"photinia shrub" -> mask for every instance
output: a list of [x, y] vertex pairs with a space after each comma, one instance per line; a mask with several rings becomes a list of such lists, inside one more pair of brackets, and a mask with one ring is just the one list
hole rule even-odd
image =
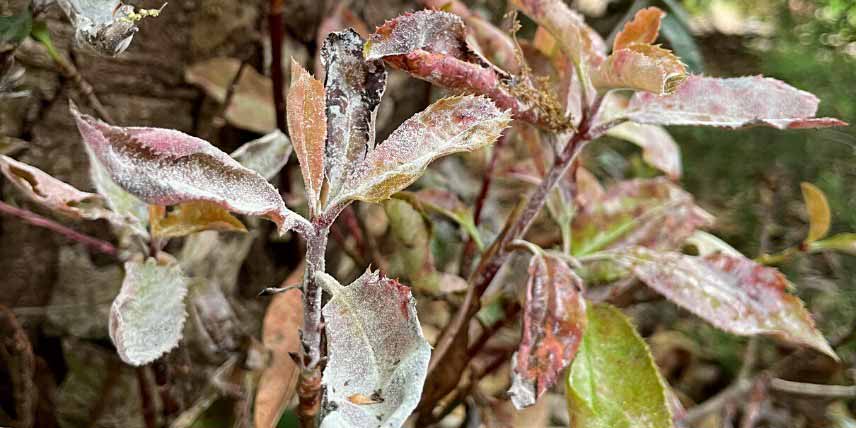
[[[640, 283], [721, 330], [738, 335], [765, 335], [838, 358], [783, 274], [772, 266], [786, 258], [824, 250], [855, 251], [852, 233], [827, 237], [831, 215], [822, 192], [807, 183], [803, 189], [811, 221], [806, 241], [780, 254], [749, 259], [706, 231], [715, 221], [676, 182], [682, 174], [679, 149], [663, 126], [814, 128], [847, 125], [836, 118], [816, 118], [818, 98], [774, 79], [757, 76], [718, 78], [689, 74], [679, 57], [656, 43], [664, 12], [654, 7], [640, 10], [618, 30], [611, 47], [561, 0], [512, 0], [514, 7], [538, 24], [533, 40], [519, 40], [453, 1], [442, 5], [442, 10], [422, 10], [390, 19], [365, 40], [354, 30], [331, 32], [322, 41], [320, 64], [325, 73], [321, 81], [292, 59], [287, 102], [287, 136], [278, 130], [227, 154], [203, 140], [172, 129], [114, 126], [69, 106], [87, 151], [96, 194], [80, 191], [33, 167], [2, 155], [0, 170], [12, 184], [33, 201], [67, 218], [108, 221], [120, 238], [125, 277], [110, 311], [109, 334], [122, 360], [135, 366], [151, 363], [178, 345], [189, 311], [213, 318], [223, 294], [217, 282], [238, 272], [222, 272], [216, 258], [247, 251], [249, 241], [209, 235], [210, 231], [248, 233], [261, 217], [274, 223], [279, 238], [295, 232], [306, 242], [300, 293], [290, 287], [265, 289], [264, 294], [276, 294], [265, 319], [264, 345], [274, 353], [259, 387], [254, 411], [257, 426], [273, 426], [296, 391], [299, 398], [297, 412], [304, 427], [401, 427], [412, 415], [419, 427], [436, 423], [465, 401], [480, 373], [474, 364], [490, 353], [484, 349], [494, 333], [519, 319], [520, 336], [512, 353], [496, 361], [511, 366], [507, 396], [518, 410], [535, 404], [548, 390], [564, 384], [571, 427], [672, 427], [681, 421], [680, 407], [655, 365], [646, 344], [617, 305], [627, 306], [631, 288]], [[369, 267], [376, 254], [350, 254], [364, 272], [346, 286], [325, 269], [330, 234], [340, 217], [363, 233], [354, 204], [380, 204], [388, 223], [389, 262]], [[404, 122], [381, 143], [375, 141], [376, 118], [386, 87], [388, 65], [451, 92]], [[644, 160], [664, 176], [624, 180], [604, 186], [585, 166], [579, 153], [604, 135], [639, 145]], [[77, 39], [111, 55], [124, 51], [134, 31], [133, 20], [105, 14], [97, 2], [59, 1], [77, 25]], [[455, 191], [420, 181], [421, 190], [409, 190], [439, 158], [467, 152], [480, 153], [497, 141], [481, 171], [482, 187], [471, 206]], [[290, 208], [270, 181], [295, 153], [302, 177], [304, 198]], [[453, 313], [429, 338], [420, 319], [414, 294], [446, 300]], [[514, 208], [490, 205], [489, 186], [497, 177], [516, 181], [527, 197]], [[443, 224], [459, 233], [446, 235], [461, 245], [453, 264], [435, 254], [433, 237]], [[502, 267], [517, 257], [529, 258], [525, 273], [500, 275]], [[505, 216], [492, 231], [481, 223], [485, 208]], [[169, 239], [185, 238], [184, 252], [174, 257], [164, 252]], [[535, 223], [553, 231], [549, 239], [532, 239]], [[508, 287], [491, 286], [501, 278], [515, 279]], [[238, 344], [219, 343], [223, 349], [238, 349]]]

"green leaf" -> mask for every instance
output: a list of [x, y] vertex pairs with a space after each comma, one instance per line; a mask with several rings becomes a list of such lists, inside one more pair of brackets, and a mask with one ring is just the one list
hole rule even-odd
[[804, 242], [809, 243], [824, 238], [827, 234], [829, 230], [831, 221], [831, 214], [829, 205], [826, 197], [823, 191], [816, 186], [804, 181], [801, 185], [802, 194], [808, 211], [810, 228], [807, 236]]
[[30, 34], [32, 27], [32, 11], [28, 8], [18, 15], [6, 16], [0, 16], [0, 44], [8, 43], [16, 45], [22, 41]]
[[132, 261], [125, 263], [125, 278], [120, 292], [112, 304], [109, 327], [110, 336], [121, 359], [126, 363], [138, 366], [153, 361], [176, 346], [181, 338], [186, 315], [184, 300], [187, 291], [188, 281], [177, 264], [161, 265], [154, 258], [143, 261]]
[[591, 306], [587, 310], [588, 324], [575, 360], [569, 372], [567, 394], [571, 428], [669, 428], [673, 426], [671, 413], [669, 409], [665, 385], [657, 370], [647, 346], [626, 317], [617, 309], [608, 305], [600, 304]]

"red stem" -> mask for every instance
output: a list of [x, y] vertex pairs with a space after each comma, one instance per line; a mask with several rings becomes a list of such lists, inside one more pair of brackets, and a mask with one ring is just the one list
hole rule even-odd
[[120, 259], [118, 250], [113, 244], [81, 233], [53, 221], [27, 210], [21, 209], [10, 205], [0, 201], [0, 213], [6, 214], [10, 216], [16, 217], [34, 226], [45, 228], [64, 236], [69, 239], [81, 243], [94, 250], [113, 257], [113, 258]]

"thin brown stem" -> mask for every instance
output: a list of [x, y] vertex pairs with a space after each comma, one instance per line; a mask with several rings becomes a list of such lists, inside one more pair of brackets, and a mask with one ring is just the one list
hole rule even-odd
[[304, 275], [303, 293], [304, 299], [304, 323], [302, 333], [302, 344], [303, 356], [298, 388], [299, 402], [298, 411], [301, 427], [312, 428], [316, 427], [316, 419], [320, 409], [321, 397], [321, 341], [323, 330], [321, 319], [322, 291], [320, 285], [315, 278], [316, 272], [324, 272], [325, 266], [325, 255], [330, 225], [316, 222], [314, 232], [306, 236], [307, 243], [306, 264]]
[[18, 218], [32, 225], [48, 229], [74, 241], [81, 243], [94, 250], [110, 256], [116, 259], [120, 259], [118, 250], [113, 244], [84, 234], [76, 231], [53, 221], [27, 210], [15, 207], [0, 201], [0, 213]]
[[284, 96], [284, 85], [282, 53], [282, 46], [284, 35], [284, 24], [283, 20], [284, 0], [270, 0], [270, 11], [268, 16], [271, 47], [271, 77], [273, 85], [273, 96], [277, 128], [283, 132], [287, 132], [285, 101]]

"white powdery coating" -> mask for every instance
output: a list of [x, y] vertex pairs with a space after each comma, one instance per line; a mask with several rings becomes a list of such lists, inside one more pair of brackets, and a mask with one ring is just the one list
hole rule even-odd
[[448, 54], [460, 58], [466, 51], [466, 47], [463, 42], [465, 33], [464, 23], [459, 16], [450, 13], [430, 10], [424, 10], [402, 15], [383, 24], [370, 38], [365, 51], [365, 57], [369, 60], [376, 60], [386, 56], [406, 54], [419, 49], [425, 49], [433, 53]]
[[780, 129], [833, 126], [841, 126], [844, 122], [828, 118], [814, 118], [819, 100], [813, 95], [775, 79], [756, 76], [723, 79], [699, 76], [690, 76], [673, 95], [661, 96], [639, 92], [634, 95], [624, 116], [633, 121], [640, 123], [667, 125], [697, 125], [736, 128], [747, 126], [764, 125]]
[[459, 152], [475, 150], [494, 142], [508, 125], [511, 118], [510, 112], [500, 110], [486, 97], [465, 96], [445, 98], [436, 102], [423, 111], [407, 120], [392, 133], [386, 141], [369, 153], [363, 161], [352, 169], [339, 196], [339, 200], [354, 199], [376, 202], [387, 198], [392, 194], [403, 189], [420, 177], [431, 162], [440, 157]]
[[245, 167], [256, 172], [269, 180], [276, 175], [287, 162], [292, 152], [292, 147], [289, 138], [278, 129], [262, 137], [244, 144], [232, 153], [230, 156], [236, 160]]
[[368, 61], [363, 58], [363, 40], [353, 29], [340, 32], [330, 33], [325, 40], [322, 50], [322, 60], [326, 70], [325, 87], [326, 95], [327, 139], [325, 161], [325, 169], [330, 189], [330, 198], [334, 199], [347, 175], [347, 171], [357, 162], [362, 160], [367, 152], [374, 149], [375, 141], [375, 121], [378, 108], [386, 86], [387, 73], [381, 60]]
[[[408, 288], [377, 273], [367, 272], [349, 286], [343, 287], [325, 273], [318, 274], [317, 278], [333, 296], [323, 309], [329, 349], [329, 361], [323, 375], [322, 382], [326, 390], [323, 412], [322, 428], [380, 427], [397, 428], [401, 426], [419, 402], [430, 358], [430, 346], [424, 338], [417, 316], [414, 300]], [[376, 402], [372, 404], [358, 404], [348, 399], [359, 396], [373, 398]]]
[[110, 176], [108, 171], [103, 167], [88, 145], [84, 145], [90, 164], [90, 176], [97, 192], [105, 198], [108, 206], [111, 210], [124, 218], [128, 228], [132, 233], [145, 238], [149, 236], [147, 227], [149, 220], [147, 205], [135, 196], [127, 192], [115, 183]]
[[279, 225], [281, 232], [285, 232], [301, 219], [298, 215], [287, 209], [277, 191], [264, 177], [242, 165], [207, 142], [175, 130], [133, 127], [125, 128], [111, 126], [87, 115], [80, 114], [72, 105], [72, 111], [83, 139], [114, 182], [126, 191], [150, 204], [169, 205], [192, 201], [207, 201], [215, 203], [228, 210], [242, 214], [268, 217]]
[[741, 335], [770, 334], [791, 342], [809, 346], [836, 358], [835, 354], [815, 326], [811, 316], [799, 299], [785, 291], [787, 279], [775, 269], [762, 266], [742, 256], [738, 257], [722, 253], [699, 257], [670, 252], [658, 252], [637, 246], [618, 259], [647, 285], [665, 296], [670, 300], [725, 331]]
[[101, 55], [115, 56], [124, 51], [130, 44], [134, 34], [138, 29], [128, 17], [134, 10], [133, 6], [123, 5], [121, 1], [115, 0], [56, 0], [71, 21], [75, 28], [75, 38], [78, 43]]
[[162, 266], [151, 258], [143, 262], [130, 261], [125, 263], [125, 278], [120, 292], [112, 304], [109, 327], [109, 333], [119, 355], [124, 362], [134, 365], [143, 365], [156, 359], [176, 346], [181, 338], [186, 315], [184, 300], [187, 290], [188, 282], [178, 265]]

